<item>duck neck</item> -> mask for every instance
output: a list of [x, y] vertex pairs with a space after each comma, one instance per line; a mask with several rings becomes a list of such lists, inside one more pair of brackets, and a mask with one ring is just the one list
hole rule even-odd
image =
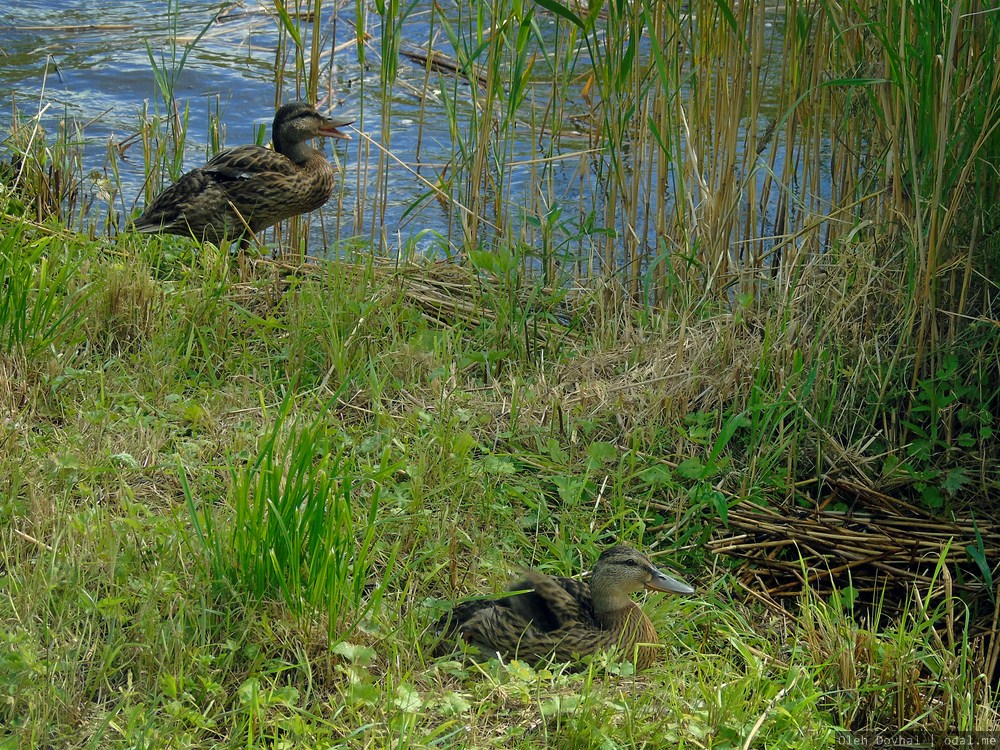
[[286, 142], [275, 136], [274, 143], [274, 150], [284, 155], [296, 164], [302, 165], [319, 152], [309, 145], [308, 141]]
[[595, 615], [598, 619], [603, 621], [609, 616], [635, 606], [629, 595], [610, 583], [597, 579], [590, 582], [591, 594]]

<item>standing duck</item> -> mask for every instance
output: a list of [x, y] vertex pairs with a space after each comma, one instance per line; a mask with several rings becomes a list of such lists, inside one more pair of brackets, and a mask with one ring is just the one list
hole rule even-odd
[[321, 115], [314, 107], [302, 100], [284, 105], [276, 111], [272, 127], [273, 150], [261, 146], [249, 145], [223, 150], [204, 166], [188, 172], [154, 199], [133, 225], [141, 233], [166, 233], [187, 236], [219, 244], [224, 240], [240, 240], [241, 246], [247, 247], [251, 235], [284, 219], [319, 208], [329, 199], [335, 185], [335, 172], [323, 153], [307, 144], [314, 137], [349, 139], [350, 135], [338, 129], [353, 122], [353, 118], [332, 118]]
[[[497, 599], [463, 601], [440, 620], [439, 627], [445, 637], [459, 634], [463, 640], [490, 656], [510, 655], [532, 663], [553, 657], [557, 661], [572, 662], [591, 655], [615, 649], [640, 670], [649, 667], [656, 657], [657, 634], [651, 620], [630, 597], [631, 593], [645, 589], [686, 594], [695, 593], [692, 587], [663, 573], [643, 554], [628, 546], [616, 546], [604, 551], [595, 565], [589, 583], [565, 577], [553, 577], [532, 570], [510, 584], [508, 591], [515, 592]], [[439, 648], [438, 654], [448, 650]]]

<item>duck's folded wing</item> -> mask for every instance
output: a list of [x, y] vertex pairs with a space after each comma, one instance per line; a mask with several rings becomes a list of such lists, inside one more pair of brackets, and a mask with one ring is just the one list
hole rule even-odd
[[452, 635], [459, 631], [462, 625], [472, 618], [480, 611], [497, 605], [496, 600], [481, 599], [483, 600], [471, 600], [458, 603], [453, 608], [438, 619], [435, 629], [442, 637]]
[[458, 630], [465, 642], [478, 648], [483, 657], [514, 655], [520, 653], [521, 642], [534, 632], [531, 624], [507, 606], [493, 606], [481, 609], [473, 616], [458, 626]]
[[483, 656], [504, 656], [534, 663], [553, 658], [557, 661], [571, 662], [606, 649], [609, 641], [609, 635], [578, 621], [567, 620], [557, 629], [549, 631], [538, 630], [534, 621], [527, 621], [511, 607], [494, 607], [480, 611], [460, 628], [463, 637], [466, 642], [477, 647]]
[[184, 229], [185, 224], [190, 223], [188, 214], [195, 208], [221, 201], [224, 206], [225, 194], [216, 183], [215, 179], [200, 170], [194, 170], [183, 176], [175, 183], [158, 195], [135, 222], [133, 227], [140, 232], [152, 232], [169, 231], [174, 228]]
[[[509, 590], [523, 592], [506, 598], [509, 607], [524, 619], [534, 621], [536, 628], [541, 631], [553, 631], [571, 622], [588, 622], [587, 604], [565, 587], [565, 582], [571, 579], [557, 578], [533, 571], [528, 571], [523, 577], [511, 583]], [[589, 587], [584, 593], [589, 601]]]
[[580, 619], [587, 624], [597, 627], [597, 619], [594, 611], [592, 595], [589, 583], [575, 578], [561, 577], [554, 578], [559, 584], [576, 602], [579, 608]]
[[243, 146], [222, 151], [200, 170], [219, 182], [241, 182], [264, 176], [287, 176], [295, 173], [296, 165], [285, 156], [269, 149], [258, 146]]

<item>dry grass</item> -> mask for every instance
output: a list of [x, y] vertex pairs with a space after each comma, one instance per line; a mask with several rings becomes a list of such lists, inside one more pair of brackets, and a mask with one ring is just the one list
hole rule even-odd
[[[988, 566], [999, 544], [994, 525], [976, 508], [979, 539], [962, 503], [991, 498], [997, 489], [995, 283], [988, 272], [995, 248], [988, 166], [996, 122], [994, 55], [973, 56], [993, 39], [969, 2], [940, 39], [905, 15], [881, 28], [869, 15], [924, 11], [924, 5], [795, 6], [795, 21], [779, 26], [761, 5], [705, 2], [683, 15], [667, 3], [609, 4], [579, 25], [562, 13], [551, 35], [517, 34], [554, 5], [499, 5], [478, 18], [463, 4], [427, 11], [435, 21], [456, 21], [448, 44], [459, 66], [442, 72], [439, 37], [428, 40], [422, 106], [444, 99], [452, 140], [441, 155], [386, 153], [357, 138], [356, 211], [372, 242], [343, 261], [232, 260], [224, 250], [125, 237], [92, 244], [60, 227], [23, 218], [8, 191], [0, 220], [58, 258], [83, 258], [52, 299], [82, 307], [27, 356], [13, 350], [0, 356], [1, 567], [9, 585], [0, 603], [0, 723], [33, 745], [302, 744], [374, 748], [460, 744], [513, 747], [706, 746], [829, 747], [838, 729], [996, 729], [989, 675], [996, 675], [998, 610], [986, 604], [987, 571], [962, 557], [979, 540]], [[665, 659], [645, 676], [600, 663], [580, 672], [430, 660], [424, 649], [442, 598], [497, 589], [513, 566], [535, 562], [563, 573], [618, 538], [670, 553], [700, 586], [695, 598], [645, 602], [660, 627]], [[372, 555], [349, 572], [367, 609], [351, 633], [334, 632], [337, 618], [299, 616], [297, 590], [258, 598], [210, 568], [192, 526], [206, 519], [232, 530], [235, 487], [274, 430], [280, 405], [315, 428], [316, 443], [301, 450], [301, 467], [337, 473], [351, 529], [340, 541], [370, 540]], [[324, 100], [334, 89], [330, 40], [316, 0], [278, 14], [278, 99], [295, 90]], [[429, 244], [457, 262], [387, 261], [386, 211], [403, 162], [439, 164], [409, 221], [419, 222], [424, 202], [447, 217], [448, 229]], [[185, 146], [176, 98], [167, 90], [169, 120], [149, 120], [141, 133], [149, 175], [158, 175]], [[39, 157], [30, 175], [43, 206], [85, 210], [85, 198], [48, 170], [76, 163]], [[358, 57], [398, 49], [399, 19], [370, 16], [357, 31]], [[398, 80], [388, 58], [380, 80], [361, 76], [361, 98], [378, 86], [382, 137], [391, 145]], [[580, 170], [570, 197], [553, 190], [552, 170], [570, 151]], [[41, 154], [43, 143], [31, 123], [12, 141], [18, 158]], [[883, 502], [853, 516], [828, 504], [850, 496]], [[298, 253], [302, 222], [275, 232], [281, 250]], [[508, 158], [525, 131], [539, 150], [527, 165]], [[964, 619], [960, 594], [976, 595], [980, 620]], [[954, 516], [943, 523], [926, 510], [935, 499]], [[869, 600], [887, 575], [905, 583]], [[826, 587], [832, 568], [856, 589]], [[751, 559], [734, 576], [724, 552]], [[764, 44], [780, 28], [780, 55]], [[453, 79], [476, 69], [475, 86]], [[26, 273], [29, 303], [40, 288]], [[941, 111], [957, 118], [926, 127]], [[527, 173], [524, 201], [513, 187]]]

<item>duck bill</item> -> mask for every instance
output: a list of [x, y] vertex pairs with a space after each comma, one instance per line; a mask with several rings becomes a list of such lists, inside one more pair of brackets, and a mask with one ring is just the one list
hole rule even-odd
[[350, 140], [351, 136], [339, 129], [355, 122], [354, 118], [326, 118], [318, 132], [320, 136], [328, 137], [338, 139]]
[[666, 575], [657, 569], [651, 569], [652, 578], [646, 584], [647, 589], [656, 591], [683, 594], [691, 594], [695, 593], [695, 589], [689, 585], [683, 582]]

